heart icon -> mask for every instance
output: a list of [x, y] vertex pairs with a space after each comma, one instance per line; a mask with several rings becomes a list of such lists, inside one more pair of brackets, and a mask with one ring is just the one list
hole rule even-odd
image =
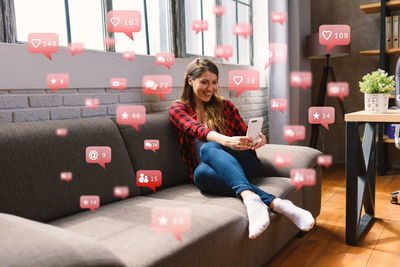
[[120, 21], [120, 18], [118, 17], [112, 17], [110, 20], [110, 21], [115, 28], [119, 23]]
[[243, 78], [242, 76], [235, 76], [233, 77], [233, 81], [234, 81], [236, 85], [238, 85], [242, 82]]
[[327, 40], [331, 37], [332, 33], [332, 31], [323, 31], [322, 33], [323, 37]]
[[40, 39], [31, 39], [31, 44], [36, 48], [40, 45], [41, 41]]

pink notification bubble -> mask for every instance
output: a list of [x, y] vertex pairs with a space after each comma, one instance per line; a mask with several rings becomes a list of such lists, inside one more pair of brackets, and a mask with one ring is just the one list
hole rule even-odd
[[347, 82], [329, 82], [327, 86], [328, 90], [328, 96], [333, 97], [338, 97], [343, 101], [344, 101], [344, 97], [348, 96], [349, 92], [349, 83]]
[[310, 186], [315, 185], [316, 177], [316, 173], [314, 169], [310, 168], [306, 168], [302, 169], [292, 169], [290, 173], [290, 180], [291, 184], [296, 185], [296, 190], [300, 190], [302, 186]]
[[159, 140], [155, 139], [148, 139], [144, 140], [144, 149], [146, 150], [150, 150], [154, 152], [160, 148], [159, 145]]
[[113, 192], [115, 197], [119, 197], [123, 199], [124, 199], [129, 196], [129, 187], [125, 186], [115, 186]]
[[227, 61], [229, 61], [229, 58], [233, 56], [233, 47], [230, 45], [217, 45], [214, 50], [214, 54], [216, 58], [223, 58]]
[[53, 93], [60, 88], [68, 88], [69, 86], [69, 74], [67, 73], [51, 73], [47, 74], [47, 87], [52, 89], [52, 92], [50, 93]]
[[83, 209], [89, 209], [93, 212], [95, 212], [95, 209], [100, 207], [100, 197], [97, 195], [81, 195], [80, 200], [80, 207]]
[[273, 161], [275, 166], [279, 169], [283, 167], [288, 166], [288, 167], [292, 166], [292, 155], [290, 154], [276, 154], [274, 155], [274, 159]]
[[107, 48], [109, 48], [113, 46], [115, 46], [116, 43], [115, 38], [110, 37], [106, 37], [105, 39], [104, 37], [104, 43]]
[[170, 66], [175, 64], [175, 57], [173, 53], [157, 53], [155, 57], [156, 61], [156, 65], [166, 66], [169, 69], [171, 69]]
[[30, 33], [28, 36], [28, 52], [33, 53], [40, 53], [45, 55], [48, 59], [52, 60], [52, 58], [51, 54], [54, 53], [58, 52], [59, 46], [59, 37], [57, 33]]
[[319, 43], [322, 45], [326, 45], [326, 52], [327, 52], [335, 46], [338, 45], [346, 45], [350, 44], [350, 40], [351, 36], [350, 27], [347, 25], [321, 25], [319, 28]]
[[219, 5], [217, 5], [213, 7], [213, 14], [220, 16], [224, 16], [223, 15], [225, 12], [226, 11], [225, 6]]
[[71, 55], [72, 56], [77, 55], [75, 54], [80, 54], [84, 52], [84, 44], [82, 43], [69, 43], [68, 46], [68, 51]]
[[248, 35], [249, 37], [252, 33], [252, 25], [248, 23], [237, 23], [239, 24], [234, 24], [233, 29], [233, 34], [236, 36], [242, 36], [246, 39], [248, 39]]
[[73, 172], [61, 172], [60, 175], [60, 179], [61, 181], [65, 181], [69, 182], [71, 181], [73, 176], [72, 173]]
[[268, 58], [264, 69], [266, 69], [273, 63], [286, 62], [287, 60], [287, 45], [284, 43], [270, 43], [269, 46], [268, 54]]
[[63, 137], [67, 136], [68, 132], [67, 128], [57, 128], [56, 131], [56, 135], [62, 137]]
[[169, 75], [145, 75], [142, 80], [142, 83], [143, 93], [149, 95], [158, 95], [161, 99], [165, 101], [165, 95], [171, 93], [172, 89], [172, 77]]
[[86, 147], [86, 162], [89, 163], [96, 163], [103, 167], [105, 170], [105, 163], [110, 163], [111, 161], [111, 147], [107, 146], [88, 146], [90, 147]]
[[329, 129], [329, 124], [333, 124], [335, 121], [335, 111], [334, 107], [309, 107], [308, 112], [308, 119], [310, 124], [322, 124], [328, 131]]
[[107, 13], [107, 28], [108, 32], [118, 32], [125, 33], [130, 39], [134, 40], [133, 36], [133, 32], [139, 32], [141, 29], [141, 12], [136, 10], [112, 10]]
[[287, 20], [287, 12], [271, 12], [271, 21], [274, 22], [279, 23], [283, 26], [284, 24]]
[[304, 140], [305, 138], [305, 127], [302, 125], [287, 125], [283, 127], [283, 138], [286, 140], [288, 140], [289, 146], [293, 141], [298, 140]]
[[156, 191], [156, 187], [158, 187], [162, 185], [162, 175], [161, 171], [157, 170], [140, 170], [136, 172], [136, 183], [138, 187], [148, 187], [154, 191], [155, 193]]
[[326, 166], [324, 167], [329, 168], [332, 163], [332, 156], [330, 155], [319, 155], [317, 158], [317, 164], [321, 166]]
[[152, 209], [152, 223], [151, 225], [152, 231], [159, 233], [164, 233], [168, 232], [172, 234], [178, 241], [182, 241], [181, 233], [188, 233], [191, 229], [191, 212], [189, 208], [181, 207], [157, 207]]
[[99, 105], [99, 99], [95, 98], [88, 98], [86, 99], [85, 100], [85, 107], [90, 108], [94, 110], [96, 110]]
[[200, 31], [207, 31], [208, 29], [208, 21], [206, 20], [193, 20], [192, 23], [192, 30], [196, 32], [197, 35]]
[[121, 125], [130, 125], [139, 132], [139, 125], [144, 124], [146, 120], [146, 107], [142, 105], [119, 105], [116, 110], [116, 122]]
[[279, 110], [282, 114], [285, 112], [283, 111], [287, 109], [287, 99], [271, 99], [270, 103], [271, 109], [272, 110]]
[[127, 79], [125, 78], [111, 78], [110, 81], [110, 88], [115, 89], [117, 89], [121, 91], [121, 94], [126, 87], [127, 89]]
[[259, 71], [255, 70], [233, 70], [229, 71], [229, 88], [234, 91], [236, 91], [236, 97], [237, 97], [246, 90], [258, 90], [260, 86], [259, 81], [260, 78]]
[[300, 87], [305, 91], [308, 89], [306, 88], [312, 85], [312, 73], [310, 72], [299, 72], [295, 71], [297, 72], [291, 72], [290, 75], [290, 85], [293, 87]]
[[135, 52], [133, 51], [124, 51], [122, 55], [123, 57], [123, 59], [127, 59], [128, 60], [133, 61], [133, 60], [135, 57]]

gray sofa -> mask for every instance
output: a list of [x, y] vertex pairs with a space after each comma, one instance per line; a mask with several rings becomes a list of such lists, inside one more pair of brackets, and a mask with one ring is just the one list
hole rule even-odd
[[[166, 113], [147, 115], [146, 122], [138, 132], [130, 126], [118, 126], [113, 119], [97, 118], [0, 124], [0, 266], [260, 266], [264, 264], [298, 233], [299, 229], [287, 219], [279, 214], [271, 213], [271, 224], [261, 236], [254, 240], [248, 238], [248, 222], [245, 208], [240, 199], [202, 194], [190, 181], [179, 152], [177, 138]], [[321, 152], [310, 148], [297, 146], [266, 145], [256, 151], [262, 163], [253, 182], [266, 191], [290, 200], [311, 212], [315, 218], [319, 215], [321, 199], [321, 170], [317, 167], [317, 185], [296, 191], [289, 181], [289, 168], [276, 169], [272, 163], [274, 153], [285, 152], [293, 154], [293, 167], [302, 168], [315, 167], [316, 158]], [[182, 234], [182, 242], [178, 241], [172, 234], [153, 232], [151, 226], [151, 212], [154, 207], [185, 207], [191, 211], [191, 231]], [[163, 184], [154, 194], [150, 189], [136, 187], [136, 170], [162, 170]], [[97, 164], [86, 164], [85, 151], [86, 146], [110, 146], [112, 150], [112, 161], [103, 169]], [[95, 213], [80, 208], [79, 200], [81, 195], [100, 195], [101, 206]], [[124, 201], [113, 196], [113, 186], [129, 186], [130, 194]], [[143, 149], [144, 139], [160, 139], [160, 148], [156, 153]], [[73, 172], [73, 179], [69, 182], [59, 180], [61, 170]], [[55, 128], [68, 128], [67, 137], [60, 137], [55, 134]]]

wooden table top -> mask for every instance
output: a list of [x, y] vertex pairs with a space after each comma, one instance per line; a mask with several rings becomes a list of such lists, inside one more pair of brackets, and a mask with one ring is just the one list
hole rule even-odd
[[389, 109], [388, 112], [384, 113], [377, 114], [369, 113], [365, 112], [365, 110], [345, 114], [345, 121], [348, 122], [383, 122], [400, 123], [400, 109]]

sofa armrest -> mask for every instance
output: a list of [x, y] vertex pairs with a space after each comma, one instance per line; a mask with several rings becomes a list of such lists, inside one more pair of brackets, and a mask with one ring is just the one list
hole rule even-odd
[[37, 222], [20, 217], [4, 213], [0, 213], [0, 261], [2, 266], [125, 266], [121, 260], [110, 251], [102, 245], [94, 240], [60, 228], [43, 223]]

